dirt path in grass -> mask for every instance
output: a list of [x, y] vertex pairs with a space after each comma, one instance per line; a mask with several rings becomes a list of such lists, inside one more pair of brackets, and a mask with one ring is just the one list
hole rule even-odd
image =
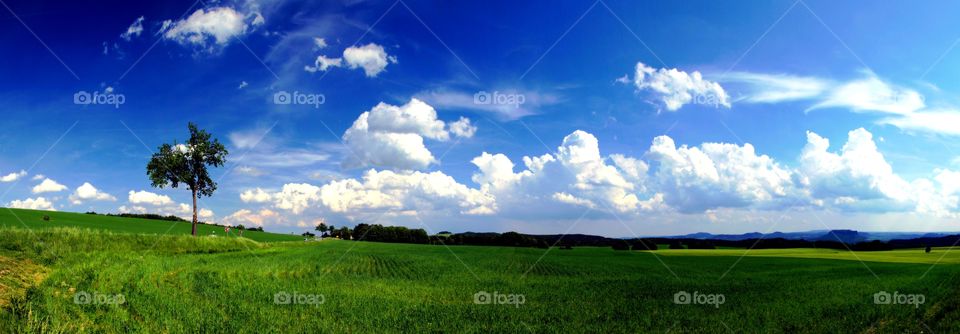
[[18, 296], [23, 296], [29, 287], [40, 283], [48, 274], [48, 269], [29, 260], [21, 260], [8, 257], [0, 256], [0, 308], [5, 308], [9, 306], [12, 299]]

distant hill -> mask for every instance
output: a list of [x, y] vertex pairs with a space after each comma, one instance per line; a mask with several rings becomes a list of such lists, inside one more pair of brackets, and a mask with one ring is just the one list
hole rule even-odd
[[858, 232], [854, 230], [831, 230], [817, 238], [812, 241], [837, 241], [849, 244], [857, 243], [858, 242], [867, 241], [867, 235], [862, 235]]
[[682, 235], [662, 237], [660, 238], [683, 239], [702, 239], [736, 241], [752, 239], [774, 239], [778, 238], [790, 240], [825, 241], [838, 241], [838, 235], [840, 240], [848, 243], [874, 240], [885, 241], [897, 239], [936, 238], [950, 235], [953, 233], [944, 233], [938, 232], [934, 233], [924, 232], [866, 232], [851, 230], [811, 230], [813, 231], [795, 232], [774, 232], [765, 234], [757, 232], [753, 232], [741, 234], [714, 234], [702, 232]]

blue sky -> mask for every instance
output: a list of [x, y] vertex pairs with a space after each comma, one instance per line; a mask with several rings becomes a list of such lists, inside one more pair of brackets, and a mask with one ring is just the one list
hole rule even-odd
[[[184, 138], [189, 120], [215, 134], [231, 151], [228, 165], [212, 173], [221, 186], [215, 197], [200, 200], [206, 220], [230, 224], [261, 225], [273, 231], [300, 232], [322, 219], [337, 226], [371, 222], [456, 231], [520, 231], [534, 233], [585, 233], [619, 236], [715, 232], [782, 231], [836, 228], [911, 231], [955, 231], [960, 185], [960, 101], [956, 97], [960, 28], [951, 22], [958, 3], [787, 1], [725, 3], [605, 1], [515, 2], [370, 1], [317, 2], [248, 0], [244, 1], [171, 1], [162, 3], [5, 1], [0, 16], [0, 105], [5, 119], [0, 125], [0, 205], [73, 211], [186, 213], [189, 191], [151, 188], [144, 167], [158, 144]], [[123, 101], [114, 105], [84, 104], [85, 94]], [[286, 95], [323, 104], [279, 103]]]

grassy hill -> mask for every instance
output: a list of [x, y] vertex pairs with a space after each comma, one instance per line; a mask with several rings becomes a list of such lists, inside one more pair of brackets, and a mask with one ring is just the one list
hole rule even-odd
[[[780, 250], [779, 256], [746, 256], [726, 250], [634, 252], [585, 247], [570, 250], [496, 247], [410, 245], [329, 240], [321, 242], [260, 243], [240, 238], [196, 238], [180, 235], [161, 236], [51, 228], [28, 231], [22, 228], [0, 230], [0, 270], [20, 271], [7, 305], [0, 310], [0, 329], [15, 333], [227, 332], [232, 333], [288, 332], [618, 332], [868, 332], [950, 332], [960, 326], [960, 268], [952, 264], [903, 263], [901, 255], [892, 262], [869, 262], [866, 266], [858, 261], [793, 257], [808, 250]], [[874, 294], [881, 291], [924, 295], [923, 305], [874, 305]], [[676, 293], [723, 294], [725, 303], [714, 305], [674, 303]], [[104, 296], [124, 295], [124, 303], [75, 303], [78, 292]], [[958, 263], [960, 251], [929, 255], [944, 256], [944, 263]], [[484, 296], [516, 302], [503, 304], [475, 302]], [[16, 265], [2, 267], [13, 260], [32, 264], [29, 268]]]
[[[158, 220], [105, 216], [66, 212], [46, 211], [4, 208], [0, 208], [0, 227], [13, 227], [35, 229], [44, 229], [56, 227], [73, 227], [87, 229], [103, 230], [121, 233], [157, 234], [183, 235], [192, 233], [190, 223]], [[243, 237], [262, 242], [302, 240], [302, 237], [293, 235], [251, 231], [245, 231]], [[199, 224], [197, 234], [205, 236], [213, 235], [224, 236], [223, 228], [219, 226]], [[237, 237], [236, 230], [231, 230], [229, 237]], [[52, 219], [46, 222], [41, 218], [46, 215]]]

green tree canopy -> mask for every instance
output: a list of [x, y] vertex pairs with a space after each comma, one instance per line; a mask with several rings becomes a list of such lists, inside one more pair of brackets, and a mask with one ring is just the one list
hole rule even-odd
[[192, 122], [187, 125], [191, 136], [186, 143], [163, 144], [153, 156], [147, 166], [147, 173], [154, 187], [163, 188], [167, 187], [176, 188], [183, 186], [191, 190], [193, 205], [192, 234], [196, 236], [197, 212], [197, 198], [205, 196], [210, 198], [217, 188], [217, 183], [210, 178], [208, 167], [222, 167], [225, 163], [228, 152], [224, 146], [207, 132], [200, 129]]

